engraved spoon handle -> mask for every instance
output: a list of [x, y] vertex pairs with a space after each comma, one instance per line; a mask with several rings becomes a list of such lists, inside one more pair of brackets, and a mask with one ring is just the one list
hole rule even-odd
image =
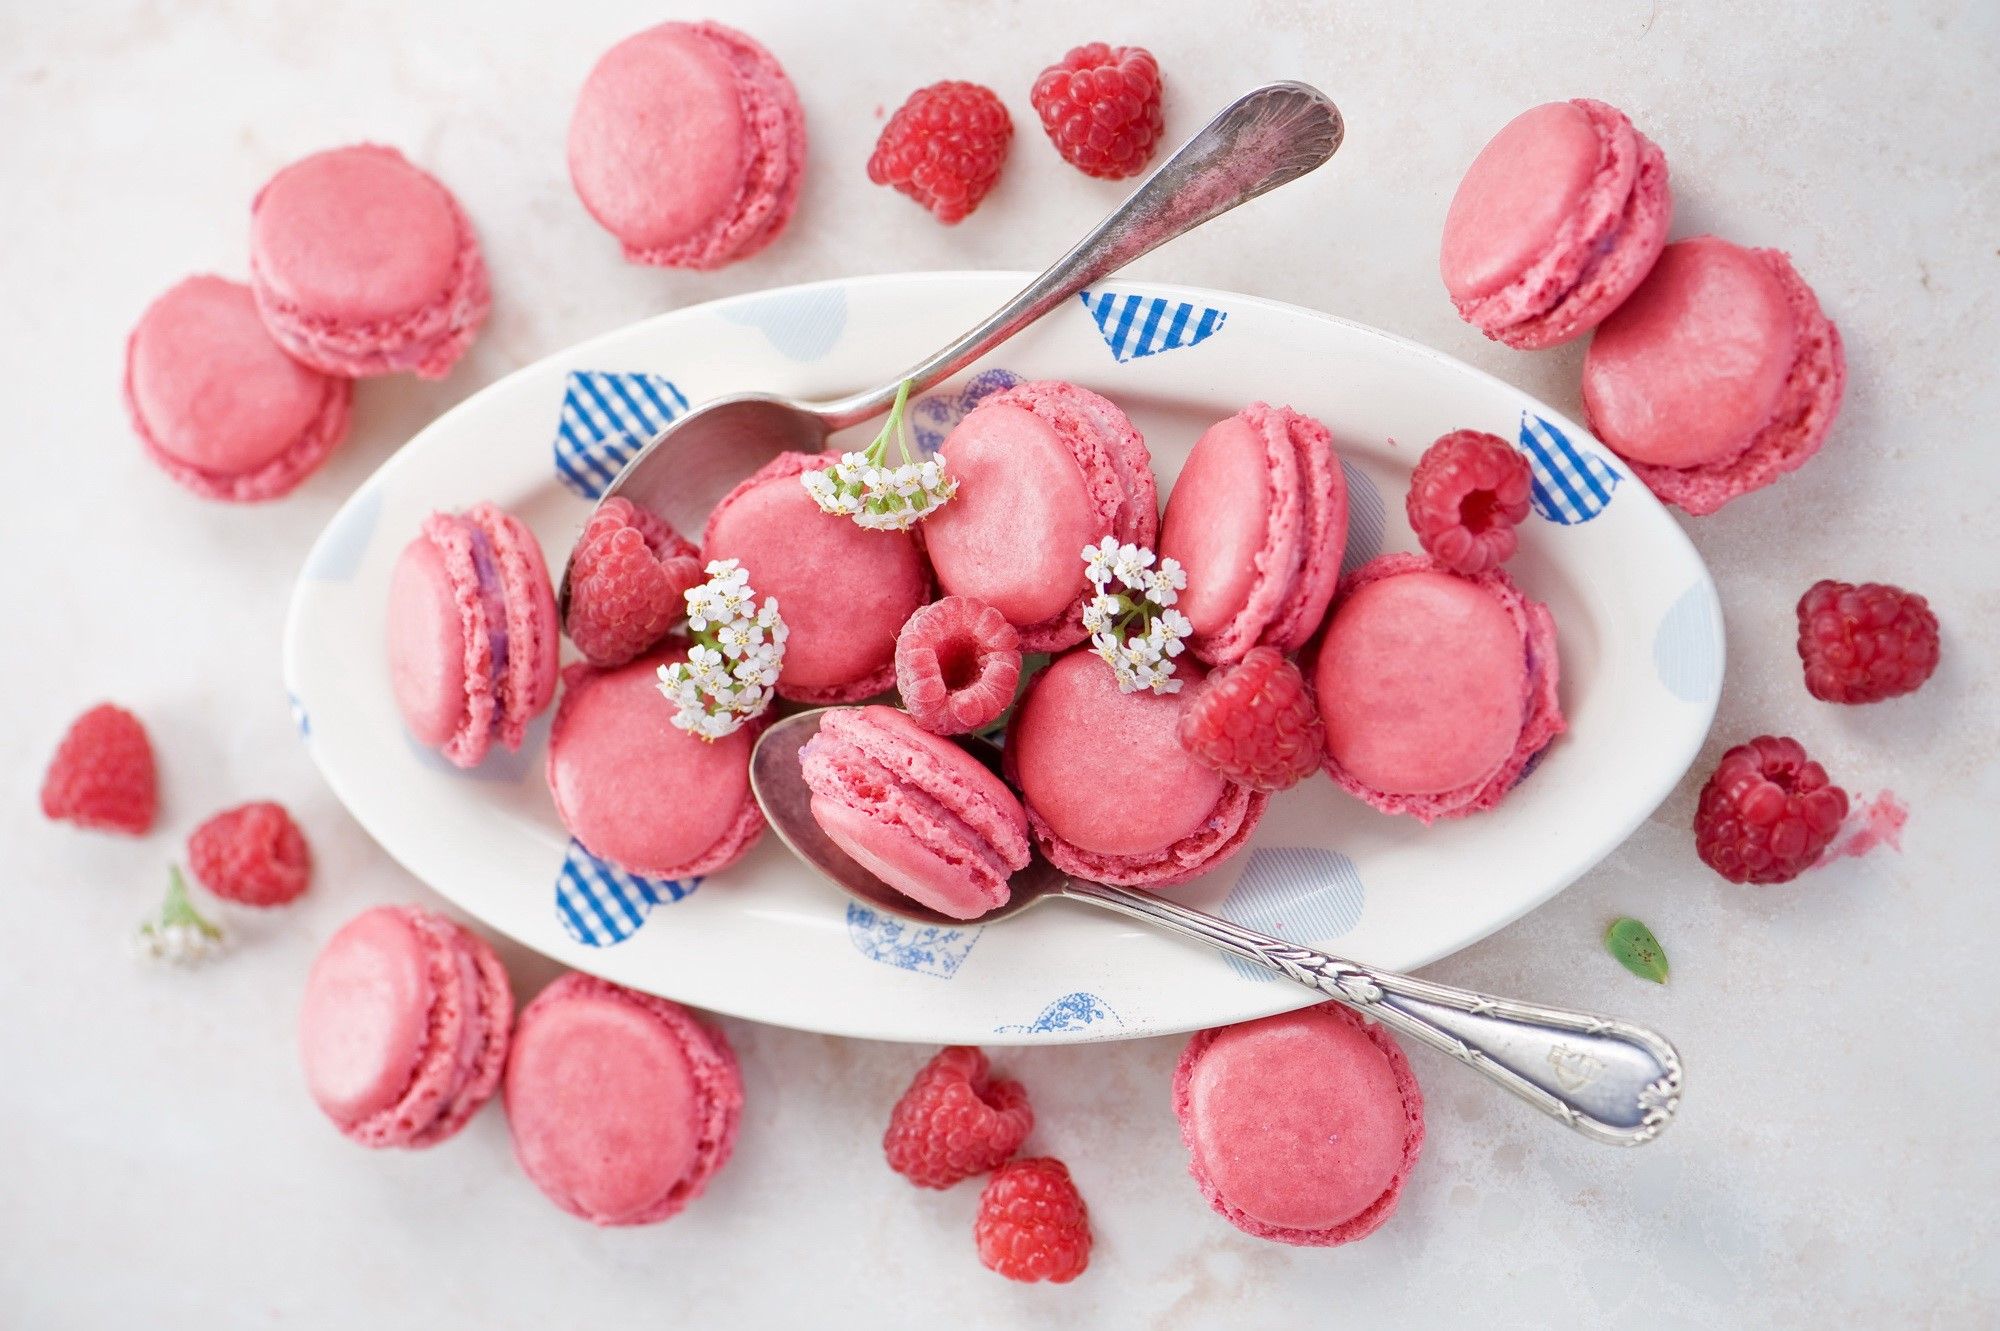
[[1586, 1136], [1613, 1145], [1637, 1145], [1649, 1141], [1666, 1126], [1678, 1107], [1683, 1073], [1674, 1047], [1652, 1031], [1609, 1018], [1493, 997], [1395, 973], [1379, 971], [1237, 925], [1150, 894], [1079, 880], [1068, 880], [1059, 893], [1157, 925], [1276, 972], [1453, 1057]]
[[1325, 95], [1305, 84], [1279, 81], [1256, 89], [1234, 102], [1162, 164], [1126, 200], [1068, 252], [992, 315], [933, 355], [904, 371], [886, 386], [813, 408], [831, 431], [859, 423], [887, 410], [903, 380], [911, 380], [916, 394], [965, 367], [1083, 289], [1170, 240], [1235, 207], [1311, 171], [1331, 158], [1340, 145], [1345, 131], [1339, 111]]

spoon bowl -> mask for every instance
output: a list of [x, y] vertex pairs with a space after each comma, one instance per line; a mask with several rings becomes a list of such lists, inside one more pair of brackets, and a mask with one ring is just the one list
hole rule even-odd
[[[758, 804], [783, 843], [848, 897], [869, 909], [921, 924], [951, 927], [1000, 924], [1053, 897], [1080, 901], [1165, 929], [1260, 966], [1452, 1056], [1547, 1114], [1595, 1141], [1620, 1145], [1640, 1145], [1658, 1135], [1677, 1112], [1683, 1077], [1678, 1054], [1664, 1038], [1649, 1030], [1605, 1016], [1520, 1002], [1375, 969], [1211, 916], [1156, 894], [1072, 878], [1038, 854], [1010, 878], [1008, 902], [972, 922], [945, 916], [904, 897], [846, 854], [818, 827], [799, 753], [832, 708], [785, 715], [762, 732], [750, 757], [750, 784]], [[998, 773], [999, 747], [978, 736], [957, 737], [959, 746]]]

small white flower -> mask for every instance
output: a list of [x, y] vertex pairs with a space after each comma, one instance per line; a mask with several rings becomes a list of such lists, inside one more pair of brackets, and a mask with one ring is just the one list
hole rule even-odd
[[772, 702], [787, 633], [776, 599], [768, 597], [758, 606], [745, 571], [735, 559], [709, 563], [709, 581], [686, 592], [690, 628], [696, 638], [685, 659], [657, 669], [658, 689], [677, 709], [671, 723], [677, 728], [707, 741], [719, 740], [764, 711]]
[[139, 958], [187, 967], [200, 965], [225, 951], [230, 940], [222, 926], [203, 917], [194, 906], [179, 867], [170, 868], [169, 886], [159, 911], [139, 925], [131, 939], [133, 951]]
[[[1110, 665], [1122, 692], [1149, 690], [1159, 694], [1177, 693], [1183, 685], [1174, 673], [1193, 625], [1173, 606], [1187, 582], [1185, 570], [1173, 559], [1158, 560], [1152, 550], [1106, 537], [1082, 551], [1086, 577], [1096, 591], [1083, 608], [1083, 623], [1094, 651]], [[1115, 593], [1110, 590], [1114, 580], [1125, 590]]]

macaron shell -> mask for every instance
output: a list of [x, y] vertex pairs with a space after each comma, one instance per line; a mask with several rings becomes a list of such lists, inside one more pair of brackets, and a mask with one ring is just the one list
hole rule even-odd
[[560, 820], [591, 853], [639, 875], [672, 879], [714, 872], [738, 860], [762, 834], [765, 824], [748, 787], [748, 759], [758, 728], [754, 723], [711, 743], [673, 726], [674, 705], [658, 691], [658, 667], [685, 658], [684, 648], [669, 647], [611, 671], [597, 671], [580, 664], [569, 666], [549, 741], [547, 778]]
[[[477, 766], [491, 749], [502, 707], [501, 691], [493, 679], [494, 640], [487, 599], [482, 595], [472, 536], [474, 525], [468, 516], [433, 512], [424, 522], [421, 537], [435, 548], [459, 616], [464, 704], [458, 728], [439, 746], [444, 758], [463, 769]], [[402, 650], [411, 654], [401, 660], [418, 662], [431, 643], [440, 651], [448, 649], [449, 638], [440, 625], [434, 639], [428, 633], [429, 625], [418, 618], [410, 621], [410, 644], [403, 648], [404, 629], [393, 616], [399, 607], [392, 594], [389, 634], [393, 676]]]
[[1713, 237], [1697, 237], [1668, 246], [1652, 276], [1600, 330], [1584, 360], [1583, 388], [1587, 422], [1658, 496], [1696, 515], [1707, 514], [1799, 467], [1819, 450], [1838, 412], [1845, 385], [1844, 348], [1837, 328], [1825, 315], [1815, 295], [1780, 250], [1742, 248]]
[[601, 1226], [647, 1224], [671, 1218], [699, 1196], [733, 1151], [743, 1100], [740, 1072], [727, 1040], [676, 1004], [573, 972], [554, 983], [522, 1012], [505, 1078], [505, 1104], [517, 1158], [530, 1179], [563, 1210]]
[[973, 596], [999, 608], [1020, 632], [1024, 652], [1057, 651], [1083, 641], [1082, 606], [1087, 590], [1081, 551], [1105, 535], [1151, 548], [1158, 532], [1158, 494], [1144, 440], [1122, 411], [1101, 395], [1059, 380], [1023, 382], [985, 399], [956, 426], [940, 450], [960, 484], [959, 496], [924, 522], [925, 546], [945, 594]]
[[1022, 794], [1036, 842], [1057, 867], [1093, 880], [1129, 885], [1168, 886], [1205, 871], [1240, 847], [1261, 817], [1269, 796], [1229, 782], [1194, 759], [1178, 741], [1178, 723], [1203, 672], [1185, 657], [1178, 673], [1185, 683], [1180, 694], [1120, 693], [1109, 666], [1089, 651], [1078, 650], [1058, 659], [1039, 675], [1017, 706], [1002, 754], [1007, 773]]
[[476, 995], [477, 1020], [468, 1023], [468, 1049], [458, 1090], [447, 1101], [436, 1121], [410, 1139], [413, 1147], [429, 1147], [456, 1135], [499, 1088], [509, 1048], [514, 1015], [511, 983], [503, 964], [485, 941], [461, 926], [439, 919], [438, 923], [455, 934], [454, 944], [460, 953], [462, 969], [468, 962], [473, 972], [467, 990]]
[[150, 305], [128, 339], [123, 391], [129, 417], [147, 455], [183, 487], [206, 498], [252, 503], [289, 493], [321, 465], [348, 430], [352, 385], [325, 375], [287, 355], [264, 326], [249, 287], [214, 276], [196, 276], [177, 284]]
[[882, 882], [913, 901], [956, 919], [972, 920], [1004, 904], [1009, 896], [1005, 875], [988, 850], [967, 836], [920, 794], [904, 790], [863, 804], [854, 792], [865, 778], [849, 770], [837, 795], [815, 796], [809, 804], [815, 820], [831, 841]]
[[260, 191], [252, 206], [251, 271], [257, 305], [272, 334], [292, 355], [332, 375], [366, 377], [410, 370], [431, 379], [444, 375], [467, 347], [490, 310], [490, 280], [471, 225], [450, 191], [391, 147], [362, 144], [316, 153], [282, 170]]
[[905, 621], [931, 596], [930, 574], [913, 533], [864, 529], [844, 517], [821, 512], [798, 478], [802, 472], [831, 465], [834, 456], [784, 453], [728, 493], [710, 514], [702, 544], [703, 561], [739, 559], [759, 602], [774, 597], [790, 634], [776, 691], [789, 700], [819, 704], [851, 702], [884, 692], [893, 684], [895, 640]]
[[491, 1067], [490, 1043], [497, 1041], [504, 1060], [507, 1027], [483, 1003], [492, 982], [475, 959], [465, 934], [448, 921], [413, 907], [377, 907], [353, 919], [328, 942], [310, 972], [300, 1018], [300, 1047], [310, 1093], [345, 1135], [372, 1147], [418, 1147], [434, 1144], [457, 1130], [486, 1097], [476, 1089]]
[[775, 58], [754, 39], [716, 22], [662, 24], [629, 37], [604, 54], [587, 78], [571, 120], [567, 150], [572, 182], [590, 215], [621, 241], [626, 256], [637, 263], [709, 269], [754, 253], [775, 239], [795, 208], [804, 162], [805, 124], [795, 90]]
[[1520, 349], [1543, 349], [1571, 339], [1594, 327], [1642, 280], [1661, 250], [1672, 215], [1664, 155], [1615, 108], [1589, 98], [1532, 107], [1497, 134], [1467, 171], [1448, 211], [1440, 257], [1440, 272], [1460, 315], [1489, 336]]
[[1393, 1211], [1420, 1154], [1425, 1134], [1421, 1091], [1402, 1051], [1386, 1031], [1336, 1004], [1326, 1004], [1230, 1027], [1198, 1032], [1185, 1048], [1174, 1076], [1174, 1106], [1190, 1156], [1190, 1172], [1209, 1205], [1233, 1225], [1257, 1237], [1299, 1245], [1334, 1246], [1374, 1233]]
[[406, 546], [392, 572], [389, 591], [387, 642], [392, 690], [406, 728], [419, 743], [434, 748], [446, 745], [465, 723], [468, 702], [466, 690], [466, 630], [457, 593], [438, 546], [421, 534]]
[[527, 726], [553, 701], [559, 670], [560, 633], [552, 582], [538, 541], [523, 522], [491, 503], [478, 503], [466, 512], [466, 519], [484, 530], [497, 562], [504, 602], [509, 653], [501, 694], [500, 740], [510, 751], [520, 748]]
[[[1427, 824], [1440, 818], [1462, 816], [1496, 807], [1519, 781], [1530, 763], [1566, 728], [1559, 701], [1560, 665], [1555, 624], [1546, 607], [1523, 594], [1502, 569], [1459, 580], [1474, 585], [1492, 598], [1519, 635], [1525, 668], [1518, 737], [1495, 769], [1458, 787], [1434, 793], [1390, 793], [1370, 785], [1345, 768], [1330, 747], [1324, 766], [1330, 777], [1346, 792], [1388, 814], [1408, 814]], [[1336, 623], [1350, 595], [1372, 584], [1409, 573], [1447, 577], [1429, 557], [1419, 554], [1391, 554], [1374, 559], [1343, 582], [1335, 612]], [[1328, 726], [1329, 746], [1336, 743], [1334, 728], [1343, 722], [1328, 719], [1328, 713], [1342, 710], [1336, 700], [1344, 674], [1337, 659], [1329, 661], [1323, 640], [1310, 676]], [[1345, 724], [1354, 725], [1368, 718], [1358, 713], [1344, 717]]]

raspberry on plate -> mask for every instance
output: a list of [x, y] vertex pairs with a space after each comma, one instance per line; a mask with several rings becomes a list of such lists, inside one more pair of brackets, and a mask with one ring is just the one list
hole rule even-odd
[[153, 750], [143, 725], [131, 712], [107, 702], [91, 709], [74, 721], [60, 743], [45, 776], [40, 796], [42, 812], [50, 819], [73, 822], [83, 827], [142, 836], [150, 830], [157, 812], [157, 776]]
[[1811, 761], [1798, 741], [1783, 737], [1761, 736], [1727, 751], [1701, 792], [1694, 822], [1697, 853], [1703, 861], [1731, 882], [1769, 884], [1788, 882], [1817, 862], [1847, 816], [1848, 798], [1817, 762]]
[[956, 224], [972, 212], [996, 183], [1014, 132], [1006, 107], [990, 89], [968, 82], [944, 81], [917, 90], [888, 120], [868, 161], [868, 176], [875, 184], [890, 185], [921, 204], [945, 224]]
[[698, 552], [663, 520], [622, 498], [611, 498], [596, 510], [578, 541], [570, 574], [570, 598], [566, 628], [577, 648], [592, 665], [609, 669], [630, 661], [660, 641], [685, 612], [684, 593], [704, 580]]
[[1018, 631], [998, 609], [975, 597], [950, 596], [921, 607], [907, 620], [896, 641], [895, 660], [897, 687], [909, 716], [926, 730], [943, 735], [973, 732], [995, 720], [1011, 703], [1022, 665]]
[[1532, 472], [1525, 457], [1497, 435], [1460, 429], [1440, 437], [1424, 453], [1413, 473], [1406, 501], [1406, 513], [1423, 549], [1448, 570], [1473, 575], [1497, 567], [1516, 551], [1516, 526], [1529, 515]]
[[1042, 1157], [1015, 1161], [999, 1168], [982, 1193], [975, 1223], [975, 1236], [982, 1264], [1012, 1281], [1066, 1283], [1087, 1268], [1092, 1242], [1087, 1208], [1064, 1165], [1054, 1158]]
[[285, 809], [275, 802], [258, 800], [216, 814], [195, 830], [187, 845], [189, 866], [196, 879], [217, 897], [248, 906], [265, 907], [287, 904], [307, 890], [311, 872], [310, 852], [300, 829]]
[[941, 1189], [1001, 1165], [1018, 1150], [1034, 1124], [1025, 1089], [1015, 1080], [988, 1080], [988, 1062], [981, 1049], [954, 1045], [940, 1051], [918, 1074], [894, 1108], [882, 1145], [891, 1168], [919, 1186]]
[[1145, 48], [1092, 43], [1070, 50], [1060, 61], [1043, 70], [1032, 87], [1031, 100], [1051, 141], [1064, 159], [1088, 175], [1108, 180], [1133, 176], [1147, 167], [1163, 131], [1161, 72], [1155, 59]]
[[1890, 585], [1822, 580], [1809, 588], [1797, 604], [1798, 647], [1809, 692], [1818, 699], [1845, 704], [1869, 703], [1913, 692], [1934, 673], [1940, 654], [1939, 623], [1924, 597]]
[[1178, 722], [1181, 743], [1201, 762], [1230, 779], [1255, 789], [1269, 791], [1289, 788], [1319, 769], [1323, 750], [1323, 726], [1299, 669], [1270, 645], [1253, 648], [1238, 665], [1214, 673]]

